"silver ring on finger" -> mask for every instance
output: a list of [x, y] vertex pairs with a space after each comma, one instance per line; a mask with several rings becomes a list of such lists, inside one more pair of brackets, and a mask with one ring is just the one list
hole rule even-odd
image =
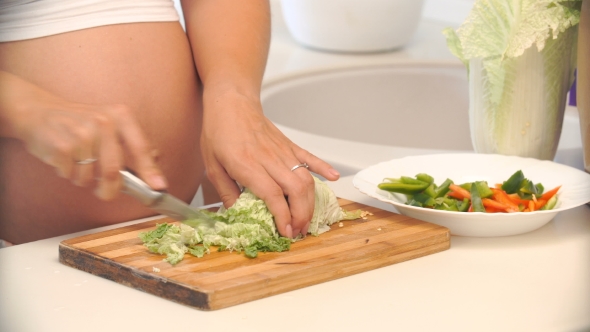
[[309, 165], [306, 163], [303, 163], [296, 165], [291, 168], [291, 171], [295, 171], [297, 169], [301, 167], [303, 167], [307, 169], [309, 168]]
[[91, 164], [97, 161], [99, 159], [93, 158], [86, 158], [86, 159], [75, 161], [76, 164], [81, 165], [86, 165]]

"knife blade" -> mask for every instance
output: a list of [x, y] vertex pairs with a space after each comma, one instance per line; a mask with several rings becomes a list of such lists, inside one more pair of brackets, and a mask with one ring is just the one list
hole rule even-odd
[[204, 225], [214, 227], [216, 221], [200, 210], [193, 208], [183, 201], [168, 193], [154, 190], [146, 183], [135, 175], [128, 171], [121, 170], [120, 173], [123, 179], [124, 187], [123, 192], [135, 198], [144, 205], [164, 215], [194, 227]]

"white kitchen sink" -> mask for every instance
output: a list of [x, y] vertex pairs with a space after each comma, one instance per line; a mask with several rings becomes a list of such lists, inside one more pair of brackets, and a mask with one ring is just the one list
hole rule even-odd
[[[469, 106], [467, 73], [464, 65], [452, 63], [404, 63], [378, 66], [346, 68], [309, 72], [266, 81], [263, 87], [262, 102], [266, 114], [291, 140], [332, 164], [344, 175], [351, 175], [366, 167], [379, 162], [405, 156], [429, 153], [468, 152], [473, 151], [469, 130], [468, 113]], [[564, 131], [556, 161], [582, 169], [581, 144], [577, 114], [568, 109], [564, 123]]]

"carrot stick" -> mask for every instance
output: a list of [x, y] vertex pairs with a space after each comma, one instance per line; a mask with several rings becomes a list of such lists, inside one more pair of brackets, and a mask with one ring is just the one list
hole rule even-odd
[[454, 184], [450, 184], [449, 188], [453, 194], [455, 198], [462, 199], [466, 198], [471, 199], [471, 194], [465, 189], [459, 186]]
[[528, 204], [528, 210], [531, 212], [535, 211], [535, 205], [533, 201], [531, 199]]
[[493, 209], [498, 210], [504, 212], [510, 212], [510, 207], [507, 205], [501, 202], [496, 201], [488, 198], [483, 198], [482, 201], [484, 207]]
[[457, 198], [455, 199], [463, 200], [464, 198], [463, 194], [462, 194], [454, 191], [450, 191], [446, 194], [450, 197]]
[[558, 192], [561, 187], [561, 186], [562, 185], [558, 186], [553, 189], [548, 191], [541, 195], [540, 199], [548, 201]]
[[537, 199], [537, 201], [535, 203], [535, 210], [538, 210], [542, 208], [547, 202], [546, 200], [541, 199]]
[[507, 206], [506, 212], [519, 212], [518, 203], [514, 202], [512, 198], [505, 191], [498, 189], [494, 188], [492, 189], [493, 195], [494, 196], [492, 196], [494, 200], [503, 204]]
[[500, 210], [492, 207], [486, 206], [484, 204], [485, 211], [488, 213], [504, 213], [507, 211], [503, 210]]
[[506, 194], [506, 195], [514, 204], [519, 205], [519, 204], [528, 205], [528, 200], [525, 200], [521, 199], [519, 195], [515, 193], [513, 194]]

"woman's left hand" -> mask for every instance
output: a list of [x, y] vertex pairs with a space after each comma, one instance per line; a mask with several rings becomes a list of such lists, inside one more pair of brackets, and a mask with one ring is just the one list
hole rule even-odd
[[[290, 141], [264, 114], [259, 100], [234, 93], [227, 93], [223, 95], [209, 96], [205, 93], [204, 104], [205, 108], [201, 144], [208, 178], [215, 187], [225, 207], [232, 206], [240, 194], [240, 185], [248, 188], [257, 196], [264, 200], [274, 217], [279, 233], [284, 236], [292, 238], [300, 234], [306, 235], [313, 213], [315, 200], [314, 183], [310, 171], [318, 174], [329, 180], [337, 180], [340, 174], [327, 163]], [[292, 171], [292, 167], [305, 163], [310, 168], [300, 167]]]

